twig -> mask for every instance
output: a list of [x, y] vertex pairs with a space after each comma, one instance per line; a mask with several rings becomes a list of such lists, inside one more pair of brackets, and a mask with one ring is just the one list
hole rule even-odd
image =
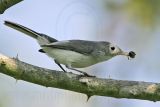
[[0, 0], [0, 14], [3, 14], [5, 10], [18, 3], [24, 0]]

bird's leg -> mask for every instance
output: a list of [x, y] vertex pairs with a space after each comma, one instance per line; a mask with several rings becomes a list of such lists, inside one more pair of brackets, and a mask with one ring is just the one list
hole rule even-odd
[[57, 60], [54, 60], [57, 65], [64, 71], [62, 72], [67, 72], [60, 64]]
[[91, 75], [90, 75], [85, 72], [81, 71], [71, 67], [72, 66], [65, 66], [69, 69], [74, 70], [81, 73], [85, 76], [90, 77], [96, 77]]

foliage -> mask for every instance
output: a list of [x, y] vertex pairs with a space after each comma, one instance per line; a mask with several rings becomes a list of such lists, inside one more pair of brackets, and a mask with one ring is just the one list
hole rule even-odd
[[160, 12], [160, 0], [125, 0], [124, 2], [124, 0], [120, 2], [111, 1], [107, 2], [107, 7], [111, 10], [118, 11], [119, 13], [119, 11], [126, 15], [128, 19], [139, 24], [140, 25], [142, 25], [142, 27], [153, 27], [157, 25], [158, 25], [158, 20], [160, 16], [159, 14]]

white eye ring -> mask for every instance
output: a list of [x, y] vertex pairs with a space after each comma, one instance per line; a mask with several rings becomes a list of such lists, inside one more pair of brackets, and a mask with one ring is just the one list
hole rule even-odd
[[110, 53], [113, 55], [119, 55], [117, 54], [121, 51], [119, 47], [115, 45], [111, 44], [109, 47]]

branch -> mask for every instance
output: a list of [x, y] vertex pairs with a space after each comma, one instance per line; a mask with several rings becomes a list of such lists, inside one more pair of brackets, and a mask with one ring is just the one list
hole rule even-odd
[[20, 61], [16, 58], [10, 58], [0, 54], [0, 72], [15, 78], [16, 79], [18, 79], [30, 82], [36, 84], [42, 85], [42, 86], [58, 88], [77, 92], [86, 94], [89, 97], [95, 95], [106, 96], [118, 98], [125, 98], [140, 99], [154, 101], [160, 101], [160, 84], [158, 83], [145, 82], [133, 81], [127, 81], [108, 79], [103, 79], [91, 77], [84, 77], [71, 73], [65, 73], [60, 71], [52, 70], [47, 69], [28, 64], [24, 62]]
[[14, 5], [24, 0], [0, 0], [0, 14], [3, 14], [5, 10]]

